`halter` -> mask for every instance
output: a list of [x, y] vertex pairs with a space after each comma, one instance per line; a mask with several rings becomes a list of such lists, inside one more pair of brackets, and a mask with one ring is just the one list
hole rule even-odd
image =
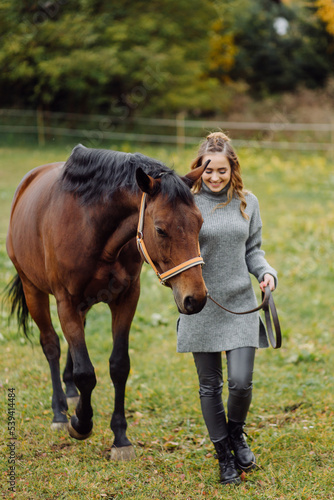
[[146, 202], [146, 193], [143, 193], [141, 201], [140, 212], [137, 231], [137, 245], [138, 249], [142, 254], [144, 259], [147, 263], [151, 265], [159, 280], [162, 285], [166, 285], [166, 281], [173, 277], [190, 268], [199, 265], [203, 265], [204, 263], [199, 250], [199, 256], [186, 261], [184, 263], [180, 264], [165, 272], [160, 274], [154, 264], [149, 255], [143, 239], [144, 214], [145, 210]]

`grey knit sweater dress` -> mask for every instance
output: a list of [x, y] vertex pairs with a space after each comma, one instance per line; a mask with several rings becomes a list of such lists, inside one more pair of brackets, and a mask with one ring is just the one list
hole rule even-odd
[[[226, 202], [228, 186], [218, 193], [212, 192], [203, 182], [201, 191], [195, 195], [195, 201], [201, 212], [204, 220], [199, 237], [201, 253], [205, 262], [203, 269], [204, 280], [211, 296], [227, 308], [236, 311], [248, 310], [257, 306], [257, 300], [251, 281], [250, 272], [261, 282], [266, 273], [272, 274], [277, 285], [277, 273], [267, 262], [261, 249], [261, 231], [262, 225], [257, 197], [250, 193], [246, 194], [248, 221], [240, 213], [240, 200], [234, 197], [227, 206], [216, 208], [217, 204]], [[177, 352], [212, 352], [225, 351], [243, 347], [268, 347], [268, 341], [264, 326], [258, 312], [247, 315], [237, 316], [222, 310], [209, 299], [206, 305], [200, 313], [188, 316], [180, 314], [177, 327]]]

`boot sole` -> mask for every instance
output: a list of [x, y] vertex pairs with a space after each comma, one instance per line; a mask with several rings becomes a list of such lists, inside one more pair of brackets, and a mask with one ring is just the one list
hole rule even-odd
[[235, 479], [222, 481], [221, 479], [220, 483], [224, 485], [229, 484], [241, 484], [241, 480], [240, 477], [236, 477]]
[[256, 463], [254, 462], [247, 466], [243, 466], [238, 463], [237, 464], [237, 468], [246, 473], [249, 472], [250, 472], [256, 468]]

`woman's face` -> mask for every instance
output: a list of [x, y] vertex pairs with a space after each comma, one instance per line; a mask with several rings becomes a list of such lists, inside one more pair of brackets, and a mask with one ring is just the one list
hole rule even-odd
[[203, 165], [209, 158], [211, 161], [202, 176], [203, 181], [206, 186], [213, 192], [219, 193], [229, 182], [231, 178], [231, 167], [228, 158], [222, 153], [214, 153], [203, 156], [202, 161]]

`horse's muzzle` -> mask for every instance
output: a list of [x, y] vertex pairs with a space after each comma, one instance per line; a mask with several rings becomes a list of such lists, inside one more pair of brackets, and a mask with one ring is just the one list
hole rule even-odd
[[205, 305], [207, 300], [207, 296], [204, 296], [204, 298], [200, 300], [197, 299], [192, 296], [187, 296], [184, 300], [184, 311], [183, 313], [188, 315], [195, 314], [201, 311]]

